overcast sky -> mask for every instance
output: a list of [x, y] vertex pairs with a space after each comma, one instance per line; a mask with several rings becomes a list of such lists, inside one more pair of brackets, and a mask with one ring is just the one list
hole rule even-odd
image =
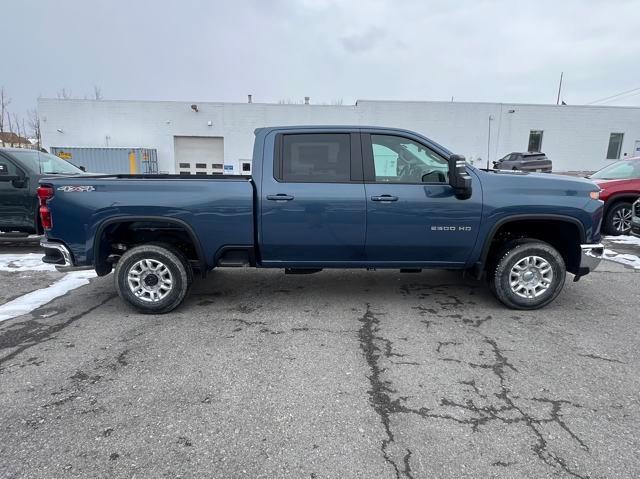
[[[246, 101], [246, 93], [252, 93], [256, 102], [274, 102], [283, 99], [298, 100], [307, 95], [316, 103], [338, 101], [351, 105], [356, 99], [441, 100], [555, 103], [560, 72], [564, 71], [563, 99], [570, 104], [586, 103], [640, 86], [640, 0], [553, 0], [519, 1], [387, 0], [345, 1], [319, 0], [152, 1], [132, 0], [21, 0], [1, 2], [3, 48], [0, 63], [0, 82], [13, 100], [11, 109], [22, 115], [27, 108], [35, 107], [37, 96], [55, 97], [63, 87], [75, 97], [92, 96], [94, 85], [99, 86], [105, 99], [191, 100], [198, 101]], [[615, 105], [640, 105], [640, 89], [635, 94], [607, 103]]]

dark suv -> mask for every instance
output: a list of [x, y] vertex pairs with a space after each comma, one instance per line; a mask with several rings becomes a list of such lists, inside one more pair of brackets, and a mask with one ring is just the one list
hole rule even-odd
[[494, 168], [501, 170], [516, 170], [542, 172], [552, 172], [552, 162], [548, 159], [544, 153], [536, 152], [513, 152], [494, 162]]
[[39, 186], [38, 182], [40, 178], [48, 176], [65, 175], [80, 175], [85, 173], [72, 164], [53, 155], [35, 150], [12, 148], [0, 148], [0, 232], [17, 232], [31, 234], [41, 234], [43, 229], [39, 226], [38, 203], [36, 190]]

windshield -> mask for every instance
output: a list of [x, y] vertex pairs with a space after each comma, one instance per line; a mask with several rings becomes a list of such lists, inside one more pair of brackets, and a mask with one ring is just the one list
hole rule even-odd
[[29, 167], [33, 171], [43, 174], [59, 174], [68, 175], [83, 174], [82, 170], [70, 163], [58, 157], [51, 154], [40, 152], [36, 150], [24, 150], [22, 151], [11, 151], [11, 155]]
[[623, 160], [614, 163], [604, 168], [593, 174], [590, 178], [595, 179], [627, 179], [640, 178], [640, 160]]

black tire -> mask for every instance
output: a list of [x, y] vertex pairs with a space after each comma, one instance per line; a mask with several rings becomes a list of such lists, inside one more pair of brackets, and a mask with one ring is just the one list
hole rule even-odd
[[[146, 314], [162, 314], [171, 311], [181, 304], [186, 296], [193, 278], [193, 274], [189, 263], [182, 253], [168, 245], [152, 243], [135, 246], [124, 253], [116, 265], [114, 277], [117, 292], [122, 299], [137, 310]], [[134, 287], [138, 287], [139, 294], [134, 293]], [[132, 283], [129, 282], [129, 273], [132, 273]]]
[[[616, 236], [629, 233], [631, 225], [632, 204], [628, 202], [618, 202], [609, 208], [604, 223], [604, 232], [607, 234]], [[621, 221], [624, 217], [624, 224], [629, 226], [620, 230]]]
[[[565, 263], [559, 252], [549, 244], [541, 241], [524, 238], [507, 243], [496, 257], [496, 261], [488, 268], [487, 277], [490, 290], [500, 302], [512, 309], [531, 310], [542, 308], [554, 300], [561, 291], [565, 283], [566, 271]], [[550, 283], [544, 290], [533, 292], [534, 297], [522, 297], [527, 294], [521, 290], [516, 292], [511, 286], [511, 278], [512, 270], [520, 261], [526, 261], [526, 258], [539, 258], [543, 261], [535, 260], [541, 264], [545, 262], [550, 267], [551, 275], [547, 272], [545, 278]], [[534, 262], [531, 269], [536, 276], [547, 268], [538, 268]], [[533, 285], [538, 283], [534, 280]]]

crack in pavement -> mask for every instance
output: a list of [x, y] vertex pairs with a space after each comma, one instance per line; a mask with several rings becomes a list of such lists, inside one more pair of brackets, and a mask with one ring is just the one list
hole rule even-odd
[[577, 354], [580, 356], [593, 359], [601, 360], [609, 362], [617, 363], [622, 364], [626, 364], [626, 363], [617, 359], [609, 358], [604, 357], [593, 354]]
[[[42, 323], [35, 319], [32, 319], [16, 326], [11, 326], [3, 332], [0, 338], [0, 349], [17, 348], [12, 352], [0, 358], [0, 365], [12, 359], [31, 347], [52, 339], [54, 335], [78, 320], [115, 298], [117, 295], [113, 293], [107, 296], [107, 298], [84, 311], [74, 315], [65, 321], [52, 325]], [[4, 370], [0, 367], [0, 371]]]
[[[391, 398], [392, 394], [398, 394], [391, 382], [382, 377], [385, 370], [380, 364], [381, 357], [406, 356], [393, 352], [393, 342], [380, 335], [380, 313], [374, 313], [368, 303], [365, 312], [358, 320], [361, 324], [358, 334], [360, 347], [370, 371], [368, 377], [370, 385], [368, 392], [370, 405], [378, 415], [385, 431], [380, 448], [384, 459], [393, 469], [397, 479], [402, 476], [412, 478], [410, 464], [411, 452], [408, 448], [403, 458], [403, 469], [389, 454], [389, 446], [396, 441], [391, 426], [391, 415], [396, 414], [412, 414], [427, 419], [440, 419], [471, 426], [472, 432], [478, 432], [480, 427], [492, 421], [497, 421], [504, 424], [524, 424], [534, 437], [535, 443], [531, 445], [531, 449], [542, 462], [548, 466], [577, 478], [584, 479], [589, 478], [570, 467], [564, 458], [551, 451], [541, 429], [544, 424], [555, 423], [561, 428], [585, 451], [589, 451], [587, 444], [575, 433], [571, 430], [562, 417], [562, 408], [566, 405], [578, 408], [583, 406], [563, 399], [535, 398], [523, 398], [512, 395], [507, 382], [507, 372], [518, 373], [518, 369], [510, 362], [495, 340], [478, 332], [490, 349], [494, 360], [488, 363], [479, 363], [464, 361], [454, 358], [438, 358], [442, 361], [458, 363], [477, 369], [488, 371], [499, 380], [499, 391], [492, 394], [503, 404], [497, 405], [478, 406], [471, 398], [461, 403], [442, 397], [439, 405], [445, 408], [459, 409], [471, 414], [471, 417], [460, 418], [452, 413], [438, 411], [424, 407], [416, 409], [406, 406], [407, 397]], [[551, 407], [548, 416], [536, 418], [515, 402], [521, 399], [547, 404]], [[459, 382], [468, 387], [481, 398], [487, 398], [488, 394], [482, 394], [474, 380]], [[437, 353], [446, 345], [459, 345], [459, 342], [438, 342]], [[472, 324], [476, 332], [478, 324]]]
[[[383, 337], [377, 336], [379, 320], [372, 312], [369, 304], [367, 304], [365, 314], [358, 320], [362, 323], [358, 334], [361, 348], [370, 370], [369, 383], [370, 381], [369, 400], [371, 405], [380, 418], [387, 437], [382, 441], [381, 450], [384, 460], [394, 469], [396, 478], [400, 478], [401, 470], [389, 455], [387, 451], [389, 444], [395, 441], [390, 425], [390, 416], [400, 404], [391, 400], [389, 393], [395, 392], [390, 387], [390, 383], [381, 378], [382, 370], [378, 362], [379, 357], [382, 352], [375, 342], [376, 340], [385, 341]], [[402, 473], [407, 477], [407, 467]], [[387, 344], [391, 343], [387, 340]]]

